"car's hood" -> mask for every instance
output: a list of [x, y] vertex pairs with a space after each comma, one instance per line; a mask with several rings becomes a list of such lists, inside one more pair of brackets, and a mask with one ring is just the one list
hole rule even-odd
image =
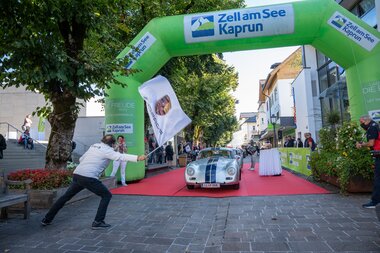
[[233, 166], [233, 162], [234, 163], [237, 161], [235, 159], [220, 157], [209, 157], [211, 158], [206, 158], [202, 159], [192, 162], [187, 165], [188, 167], [190, 166], [199, 170], [207, 170], [205, 169], [209, 166], [215, 166], [219, 169], [224, 168], [228, 168], [229, 166]]

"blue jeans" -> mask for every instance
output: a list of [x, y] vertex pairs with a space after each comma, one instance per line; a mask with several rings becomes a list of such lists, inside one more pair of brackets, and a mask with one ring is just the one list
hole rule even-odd
[[103, 221], [105, 218], [109, 202], [111, 201], [112, 195], [107, 188], [100, 180], [94, 178], [86, 177], [74, 174], [73, 176], [73, 180], [71, 184], [63, 196], [60, 197], [53, 205], [45, 216], [46, 220], [51, 221], [53, 220], [55, 216], [58, 212], [64, 205], [68, 201], [78, 193], [85, 188], [97, 195], [101, 197], [101, 201], [100, 201], [96, 215], [94, 220], [98, 222]]
[[380, 157], [376, 157], [375, 159], [375, 163], [374, 180], [374, 186], [372, 194], [372, 196], [371, 200], [376, 203], [380, 203]]
[[25, 149], [29, 149], [29, 145], [31, 150], [32, 149], [34, 148], [34, 144], [33, 141], [30, 137], [26, 137], [25, 139], [24, 137], [24, 147]]

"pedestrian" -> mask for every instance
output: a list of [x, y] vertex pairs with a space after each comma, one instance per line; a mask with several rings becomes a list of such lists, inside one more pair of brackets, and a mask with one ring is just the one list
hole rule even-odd
[[295, 141], [293, 137], [289, 135], [288, 138], [288, 143], [287, 147], [293, 148], [294, 146], [295, 148]]
[[27, 115], [26, 116], [24, 120], [24, 124], [23, 122], [22, 129], [23, 131], [28, 130], [30, 131], [32, 123], [32, 119], [31, 118], [33, 117], [29, 114]]
[[143, 155], [138, 156], [136, 155], [124, 154], [114, 151], [113, 147], [116, 141], [113, 135], [105, 135], [102, 139], [100, 143], [94, 144], [87, 151], [80, 159], [80, 163], [73, 172], [73, 181], [65, 193], [56, 201], [42, 220], [41, 225], [45, 226], [51, 224], [55, 216], [64, 205], [69, 200], [85, 188], [101, 197], [95, 218], [92, 224], [92, 229], [102, 229], [110, 227], [110, 225], [104, 222], [108, 205], [112, 197], [112, 195], [105, 185], [98, 179], [111, 160], [134, 161], [132, 162], [142, 161], [147, 158]]
[[316, 144], [314, 140], [311, 136], [311, 133], [308, 132], [304, 134], [305, 139], [304, 143], [304, 147], [306, 148], [310, 148], [311, 151], [314, 151], [316, 147]]
[[[123, 186], [127, 186], [126, 181], [126, 179], [125, 175], [126, 171], [127, 161], [118, 160], [114, 160], [113, 163], [113, 169], [111, 173], [111, 176], [115, 176], [120, 166], [121, 183]], [[124, 136], [120, 135], [117, 137], [117, 141], [114, 148], [115, 151], [120, 153], [122, 154], [127, 153], [127, 147], [126, 145]]]
[[165, 151], [167, 163], [169, 168], [172, 168], [173, 164], [172, 165], [174, 152], [173, 148], [172, 143], [173, 142], [169, 141], [167, 146], [165, 147]]
[[24, 145], [24, 149], [34, 149], [34, 142], [32, 138], [30, 137], [30, 133], [28, 128], [27, 128], [24, 133], [23, 132], [21, 139], [22, 137], [22, 142]]
[[360, 117], [360, 125], [366, 132], [366, 136], [367, 142], [356, 143], [356, 148], [361, 148], [365, 147], [369, 148], [373, 151], [373, 155], [375, 160], [374, 183], [373, 190], [371, 198], [371, 201], [367, 203], [362, 205], [363, 208], [375, 208], [376, 205], [380, 203], [380, 132], [379, 125], [374, 121], [373, 121], [371, 117], [367, 115], [363, 115], [365, 116]]
[[303, 143], [301, 139], [302, 138], [297, 138], [296, 146], [299, 148], [303, 148]]
[[283, 143], [284, 148], [288, 147], [289, 141], [289, 136], [286, 136], [285, 138], [284, 145]]
[[6, 141], [3, 135], [1, 133], [0, 136], [0, 159], [3, 159], [3, 149], [4, 151], [7, 147]]

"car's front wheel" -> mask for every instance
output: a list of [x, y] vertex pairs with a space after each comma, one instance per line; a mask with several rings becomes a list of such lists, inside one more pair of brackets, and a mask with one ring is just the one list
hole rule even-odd
[[187, 185], [187, 188], [190, 189], [194, 189], [194, 185]]
[[240, 184], [235, 184], [234, 186], [233, 184], [233, 189], [238, 190], [240, 188]]

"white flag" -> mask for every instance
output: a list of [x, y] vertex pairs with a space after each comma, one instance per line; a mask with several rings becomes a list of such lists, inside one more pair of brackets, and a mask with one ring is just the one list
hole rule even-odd
[[158, 76], [141, 85], [139, 88], [139, 92], [145, 101], [150, 119], [158, 145], [161, 146], [189, 124], [191, 123], [191, 119], [184, 113], [179, 103], [175, 93], [167, 79], [162, 76]]

